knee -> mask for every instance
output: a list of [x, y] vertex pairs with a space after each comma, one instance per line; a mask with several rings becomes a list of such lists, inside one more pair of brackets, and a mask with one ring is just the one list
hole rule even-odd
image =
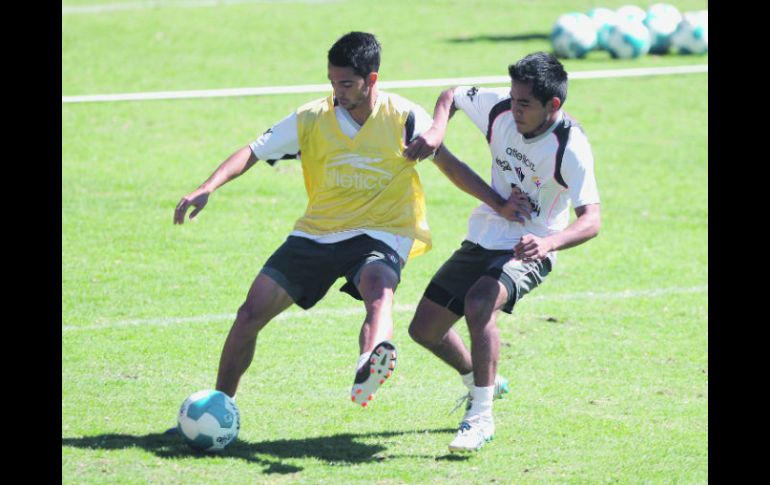
[[426, 348], [431, 348], [440, 344], [446, 334], [422, 320], [415, 318], [409, 326], [409, 336], [416, 342]]
[[239, 308], [236, 317], [235, 326], [240, 330], [247, 333], [252, 333], [256, 335], [267, 322], [263, 320], [261, 312], [253, 304], [246, 300]]
[[436, 343], [435, 336], [429, 330], [428, 325], [420, 324], [418, 320], [414, 319], [411, 323], [408, 330], [410, 337], [417, 343], [423, 346], [428, 346]]

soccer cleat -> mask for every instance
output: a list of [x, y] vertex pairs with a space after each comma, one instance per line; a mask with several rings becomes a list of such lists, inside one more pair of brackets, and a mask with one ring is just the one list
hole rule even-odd
[[466, 415], [460, 424], [457, 434], [453, 440], [449, 445], [449, 452], [470, 452], [479, 450], [485, 443], [491, 441], [494, 437], [495, 428], [493, 419], [491, 413], [477, 414], [470, 416]]
[[179, 434], [177, 425], [173, 427], [168, 429], [162, 434], [167, 435], [177, 435]]
[[363, 366], [357, 371], [351, 391], [351, 401], [366, 408], [370, 400], [372, 400], [377, 389], [391, 376], [396, 364], [396, 348], [390, 341], [383, 341], [376, 346], [372, 351], [369, 358]]
[[[499, 375], [496, 375], [494, 383], [494, 389], [493, 400], [503, 399], [505, 394], [509, 394], [509, 384], [507, 379]], [[458, 398], [453, 409], [448, 413], [450, 414], [463, 405], [463, 403], [466, 403], [466, 411], [470, 410], [472, 403], [472, 396], [470, 392], [468, 392], [459, 398]]]

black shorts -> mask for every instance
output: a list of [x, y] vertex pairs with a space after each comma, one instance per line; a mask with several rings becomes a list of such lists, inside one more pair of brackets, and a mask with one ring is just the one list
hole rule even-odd
[[400, 281], [401, 264], [399, 256], [396, 251], [383, 242], [365, 235], [361, 235], [340, 242], [324, 244], [302, 237], [290, 236], [272, 255], [266, 262], [261, 271], [277, 282], [291, 297], [297, 305], [304, 309], [309, 309], [320, 301], [337, 279], [344, 276], [348, 281], [339, 289], [357, 299], [363, 300], [357, 289], [360, 272], [364, 265], [371, 263], [382, 263], [393, 269]]
[[539, 261], [527, 262], [513, 259], [514, 254], [512, 250], [490, 250], [466, 240], [440, 268], [434, 276], [425, 291], [424, 297], [460, 316], [464, 315], [464, 300], [470, 288], [483, 276], [489, 276], [501, 282], [508, 290], [508, 299], [501, 310], [510, 314], [516, 302], [541, 283], [551, 270], [553, 262], [550, 256]]

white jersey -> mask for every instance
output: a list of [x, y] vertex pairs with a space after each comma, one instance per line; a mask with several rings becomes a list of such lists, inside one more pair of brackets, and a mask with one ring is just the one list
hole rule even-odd
[[519, 133], [511, 112], [510, 88], [481, 88], [461, 86], [454, 89], [454, 106], [465, 113], [486, 137], [492, 155], [491, 185], [504, 199], [509, 197], [514, 185], [527, 195], [534, 208], [531, 219], [523, 224], [507, 221], [485, 203], [474, 209], [469, 219], [466, 239], [488, 249], [512, 249], [526, 233], [544, 237], [564, 230], [569, 222], [569, 205], [576, 207], [600, 202], [594, 175], [593, 157], [590, 145], [581, 127], [560, 110], [558, 120], [545, 132], [528, 140]]
[[[264, 160], [271, 165], [275, 164], [277, 160], [300, 158], [300, 152], [297, 125], [297, 114], [294, 112], [275, 124], [250, 145], [251, 150], [258, 159]], [[320, 243], [334, 243], [355, 237], [364, 234], [383, 242], [396, 251], [405, 262], [413, 244], [413, 239], [381, 231], [371, 230], [353, 230], [321, 235], [310, 234], [302, 231], [293, 230], [290, 235], [308, 238]], [[398, 104], [405, 104], [414, 115], [414, 128], [412, 133], [405, 133], [406, 144], [431, 127], [433, 118], [420, 106], [400, 96], [380, 91], [377, 95], [388, 97]], [[335, 99], [335, 114], [341, 130], [346, 135], [351, 138], [355, 137], [361, 127], [352, 117], [346, 109], [337, 105]]]

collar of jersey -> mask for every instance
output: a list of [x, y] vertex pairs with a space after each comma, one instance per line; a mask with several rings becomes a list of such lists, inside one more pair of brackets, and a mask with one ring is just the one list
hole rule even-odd
[[362, 124], [355, 137], [351, 138], [344, 133], [341, 129], [334, 110], [334, 94], [330, 95], [327, 99], [328, 106], [329, 108], [326, 115], [331, 117], [331, 122], [334, 124], [337, 135], [344, 140], [350, 145], [355, 145], [362, 133], [371, 124], [370, 120], [376, 116], [382, 103], [383, 97], [383, 93], [379, 92], [372, 111], [363, 124]]
[[535, 137], [531, 138], [526, 138], [522, 135], [522, 139], [525, 144], [535, 143], [541, 140], [553, 132], [558, 125], [562, 122], [564, 118], [563, 111], [559, 109], [557, 119], [546, 131]]

